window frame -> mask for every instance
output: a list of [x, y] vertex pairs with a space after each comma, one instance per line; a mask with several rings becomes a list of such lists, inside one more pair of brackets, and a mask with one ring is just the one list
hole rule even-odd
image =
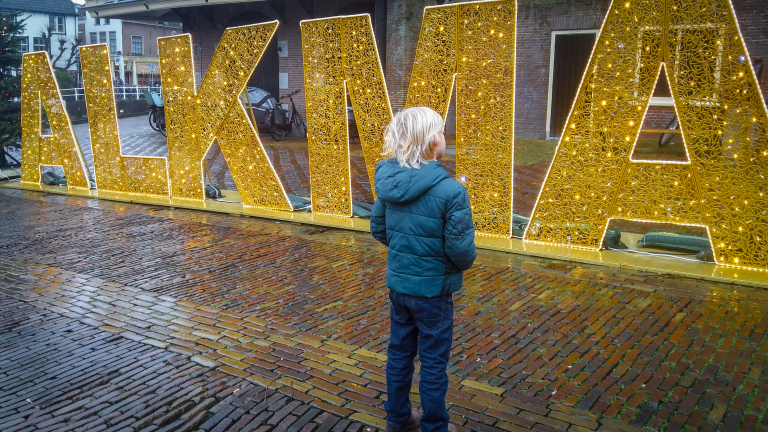
[[[99, 44], [108, 44], [107, 33], [106, 31], [100, 31], [99, 34]], [[103, 34], [103, 39], [102, 37]]]
[[89, 32], [89, 43], [92, 45], [94, 45], [98, 43], [98, 36], [97, 32]]
[[[144, 49], [143, 36], [139, 35], [131, 35], [131, 54], [134, 55], [143, 56], [144, 54]], [[139, 38], [140, 40], [140, 46], [141, 50], [139, 52], [135, 51], [135, 44], [136, 42], [135, 38]]]
[[117, 41], [117, 32], [115, 31], [112, 31], [108, 32], [108, 40], [109, 50], [110, 54], [116, 54], [118, 50], [117, 47], [118, 46]]
[[[66, 34], [66, 17], [62, 15], [49, 15], [49, 26], [54, 27], [52, 34]], [[59, 31], [59, 23], [52, 24], [59, 18], [61, 26], [61, 31]]]
[[[18, 47], [17, 48], [19, 53], [23, 54], [25, 53], [29, 53], [30, 51], [29, 36], [17, 36]], [[22, 46], [26, 48], [22, 50]]]
[[[45, 41], [43, 37], [33, 37], [33, 47], [34, 51], [32, 52], [46, 51], [45, 46]], [[38, 50], [38, 46], [42, 46], [42, 48]], [[37, 41], [41, 41], [40, 45]]]

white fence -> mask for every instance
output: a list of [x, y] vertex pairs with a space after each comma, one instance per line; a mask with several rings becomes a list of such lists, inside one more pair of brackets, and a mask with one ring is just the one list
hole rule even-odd
[[[134, 99], [145, 99], [143, 91], [146, 90], [150, 92], [154, 92], [158, 94], [162, 97], [162, 87], [156, 86], [146, 86], [142, 87], [136, 86], [132, 86], [128, 87], [114, 87], [115, 100]], [[70, 101], [85, 100], [85, 93], [83, 88], [61, 89], [62, 98], [66, 101]]]

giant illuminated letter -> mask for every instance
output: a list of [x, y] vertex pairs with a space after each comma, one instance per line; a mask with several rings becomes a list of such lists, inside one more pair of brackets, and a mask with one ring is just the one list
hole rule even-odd
[[[64, 107], [47, 52], [36, 52], [23, 55], [21, 110], [22, 132], [22, 182], [39, 184], [41, 180], [41, 173], [40, 169], [42, 165], [60, 165], [64, 171], [69, 187], [88, 188], [87, 168], [78, 142], [74, 134], [69, 117]], [[42, 129], [42, 108], [45, 108], [52, 134], [44, 137]]]
[[370, 182], [372, 186], [375, 166], [383, 157], [383, 130], [392, 118], [392, 114], [369, 15], [350, 16], [306, 21], [301, 23], [309, 150], [311, 191], [313, 212], [341, 216], [352, 216], [352, 208], [350, 164], [347, 124], [346, 100], [348, 91], [352, 103]]
[[[508, 237], [511, 233], [516, 5], [515, 1], [489, 1], [426, 8], [407, 98], [406, 106], [429, 106], [446, 118], [454, 80], [457, 84], [457, 174], [469, 191], [477, 232]], [[351, 216], [351, 199], [346, 121], [346, 89], [350, 95], [372, 187], [375, 164], [381, 159], [383, 129], [392, 117], [368, 15], [306, 21], [302, 23], [302, 36], [309, 131], [310, 166], [312, 183], [313, 211]]]
[[277, 21], [261, 24], [230, 28], [225, 31], [200, 87], [199, 91], [195, 91], [191, 36], [187, 34], [158, 39], [161, 67], [171, 174], [171, 190], [173, 198], [205, 199], [202, 160], [215, 139], [219, 144], [244, 204], [249, 206], [288, 210], [292, 208], [282, 185], [239, 98], [277, 27]]
[[[590, 248], [599, 248], [610, 218], [698, 225], [707, 227], [717, 263], [766, 269], [768, 263], [768, 115], [729, 0], [622, 0], [611, 5], [532, 216], [525, 240]], [[661, 67], [665, 68], [679, 118], [688, 160], [682, 163], [632, 160], [631, 156]]]
[[116, 108], [112, 82], [113, 77], [107, 44], [80, 46], [80, 53], [94, 164], [94, 168], [97, 186], [101, 191], [147, 195], [168, 196], [168, 176], [166, 159], [157, 157], [123, 156], [120, 150]]
[[510, 237], [512, 224], [514, 119], [516, 1], [488, 1], [425, 8], [424, 16], [405, 107], [429, 106], [446, 118], [455, 79], [456, 87], [456, 175], [465, 185], [469, 194], [475, 227], [479, 233]]

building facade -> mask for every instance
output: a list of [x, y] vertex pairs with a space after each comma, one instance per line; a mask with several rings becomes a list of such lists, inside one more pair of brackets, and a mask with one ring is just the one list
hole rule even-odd
[[[125, 86], [142, 86], [151, 85], [159, 81], [159, 58], [157, 50], [157, 38], [174, 35], [181, 32], [181, 23], [174, 22], [127, 20], [105, 17], [85, 15], [84, 20], [83, 44], [99, 44], [104, 43], [108, 45], [113, 67], [114, 81]], [[86, 7], [95, 3], [91, 1], [86, 1]]]
[[[393, 109], [398, 112], [404, 106], [424, 8], [436, 4], [435, 0], [296, 0], [237, 2], [224, 0], [189, 0], [184, 3], [185, 7], [177, 7], [175, 0], [157, 0], [151, 1], [121, 0], [88, 9], [93, 14], [134, 19], [150, 17], [182, 23], [183, 32], [192, 34], [195, 54], [195, 71], [204, 75], [225, 28], [279, 19], [280, 24], [272, 44], [265, 53], [253, 76], [250, 84], [266, 89], [276, 96], [304, 88], [301, 44], [300, 21], [310, 19], [368, 12], [371, 17]], [[610, 0], [518, 0], [515, 134], [516, 138], [553, 139], [559, 137], [590, 55], [595, 39], [610, 6]], [[764, 0], [733, 0], [733, 4], [747, 48], [756, 64], [768, 61], [768, 3]], [[644, 128], [664, 128], [674, 115], [674, 108], [662, 77], [649, 109]], [[763, 94], [768, 98], [768, 73], [763, 73], [760, 82]], [[452, 107], [447, 120], [448, 133], [454, 130], [454, 112]], [[303, 92], [294, 97], [300, 112], [304, 109]]]
[[[18, 36], [19, 49], [22, 53], [38, 51], [47, 51], [52, 59], [54, 68], [66, 69], [76, 76], [78, 68], [77, 53], [76, 47], [77, 34], [77, 12], [71, 0], [3, 0], [0, 4], [0, 12], [20, 12], [19, 20], [24, 20], [25, 28], [22, 34]], [[64, 40], [63, 46], [59, 41]]]

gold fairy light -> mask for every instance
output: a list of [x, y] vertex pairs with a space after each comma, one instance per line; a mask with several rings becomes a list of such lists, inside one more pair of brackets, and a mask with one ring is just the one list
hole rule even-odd
[[307, 118], [308, 122], [308, 142], [313, 212], [338, 216], [352, 216], [351, 175], [347, 124], [346, 99], [348, 93], [352, 103], [370, 183], [373, 190], [373, 177], [376, 164], [382, 159], [384, 129], [392, 117], [386, 86], [369, 15], [368, 14], [301, 21]]
[[[86, 164], [62, 100], [47, 52], [36, 52], [23, 54], [22, 69], [21, 115], [22, 136], [22, 183], [40, 184], [41, 180], [41, 166], [46, 165], [56, 165], [62, 167], [69, 187], [89, 188]], [[44, 107], [52, 135], [43, 135], [42, 126], [42, 111]]]
[[293, 210], [286, 193], [239, 98], [278, 26], [275, 22], [229, 28], [224, 33], [198, 91], [195, 90], [192, 40], [189, 34], [158, 38], [158, 44], [164, 88], [163, 93], [166, 117], [172, 197], [204, 200], [204, 158], [213, 142], [217, 141], [245, 206], [287, 210]]
[[516, 11], [516, 1], [486, 1], [425, 8], [419, 40], [405, 106], [429, 106], [446, 118], [453, 88], [456, 83], [456, 174], [469, 193], [477, 233], [506, 237], [512, 234], [512, 217], [514, 130], [514, 110]]
[[[516, 3], [512, 1], [489, 1], [426, 8], [407, 99], [406, 106], [429, 106], [445, 118], [455, 79], [457, 83], [457, 174], [467, 187], [472, 203], [476, 228], [481, 233], [508, 237], [511, 233]], [[382, 131], [392, 116], [376, 52], [369, 16], [363, 15], [301, 22], [309, 133], [310, 163], [314, 212], [351, 216], [351, 184], [346, 124], [346, 88], [349, 92], [361, 138], [370, 181], [373, 186], [374, 165], [381, 159]], [[458, 66], [456, 60], [459, 56], [464, 60]]]
[[[717, 264], [762, 269], [768, 268], [768, 213], [768, 183], [765, 177], [768, 167], [768, 114], [730, 2], [726, 0], [699, 0], [666, 4], [645, 0], [630, 3], [612, 4], [594, 49], [553, 161], [539, 195], [525, 238], [530, 241], [595, 249], [600, 247], [609, 219], [616, 218], [707, 227]], [[639, 161], [631, 158], [661, 66], [665, 68], [681, 130], [687, 161]]]
[[80, 46], [80, 54], [93, 157], [96, 182], [100, 191], [127, 193], [143, 195], [168, 196], [168, 174], [166, 158], [157, 157], [125, 156], [121, 154], [116, 109], [112, 81], [113, 75], [107, 45], [103, 44]]

